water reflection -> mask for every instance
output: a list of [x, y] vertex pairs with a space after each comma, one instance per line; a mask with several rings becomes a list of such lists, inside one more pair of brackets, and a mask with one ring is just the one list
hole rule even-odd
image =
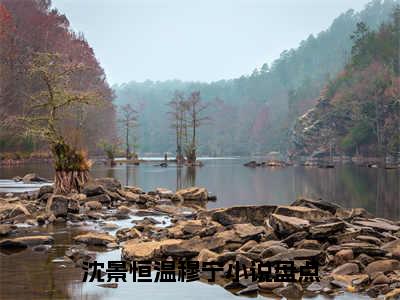
[[[188, 187], [196, 186], [196, 168], [194, 167], [177, 167], [176, 169], [177, 183], [176, 190]], [[182, 182], [182, 169], [184, 169], [184, 181], [182, 185]]]
[[[290, 204], [297, 196], [304, 196], [323, 199], [336, 202], [346, 207], [362, 207], [379, 216], [384, 217], [398, 219], [400, 215], [400, 170], [373, 169], [351, 165], [338, 165], [333, 169], [308, 168], [303, 166], [273, 169], [269, 168], [249, 168], [243, 167], [243, 163], [249, 159], [226, 159], [222, 160], [206, 160], [204, 167], [198, 168], [178, 167], [172, 164], [165, 168], [155, 166], [151, 163], [144, 163], [138, 166], [119, 164], [112, 168], [102, 165], [95, 165], [92, 171], [94, 177], [115, 177], [126, 185], [134, 185], [142, 187], [146, 191], [155, 189], [157, 187], [165, 187], [173, 190], [195, 185], [207, 187], [209, 191], [218, 196], [218, 201], [214, 203], [209, 203], [209, 208], [222, 207], [237, 205], [264, 204]], [[0, 179], [9, 178], [31, 172], [35, 172], [42, 176], [50, 178], [53, 176], [51, 165], [38, 164], [29, 166], [19, 166], [12, 168], [0, 168]]]

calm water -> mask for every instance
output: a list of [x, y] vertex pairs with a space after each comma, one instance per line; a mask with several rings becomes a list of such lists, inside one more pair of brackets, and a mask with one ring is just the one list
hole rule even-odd
[[[302, 195], [336, 202], [347, 207], [362, 207], [379, 216], [400, 220], [400, 198], [399, 194], [400, 172], [396, 170], [369, 169], [352, 165], [339, 165], [334, 169], [326, 169], [295, 167], [280, 169], [258, 168], [254, 169], [243, 167], [243, 163], [250, 159], [223, 159], [218, 160], [206, 160], [204, 167], [195, 169], [183, 167], [177, 168], [171, 165], [167, 168], [155, 167], [150, 162], [137, 166], [118, 165], [111, 169], [101, 165], [94, 166], [92, 174], [96, 177], [114, 177], [125, 184], [141, 186], [145, 191], [160, 187], [175, 189], [194, 185], [206, 187], [219, 198], [216, 202], [209, 203], [209, 208], [246, 204], [289, 204], [298, 196]], [[205, 284], [200, 282], [188, 283], [121, 283], [117, 289], [108, 289], [99, 287], [94, 283], [81, 283], [82, 271], [67, 262], [52, 260], [62, 258], [66, 249], [71, 245], [73, 236], [89, 228], [62, 225], [34, 229], [51, 234], [55, 239], [55, 244], [48, 252], [42, 253], [35, 252], [30, 249], [15, 253], [0, 253], [0, 299], [133, 299], [249, 299], [235, 296], [218, 286]], [[51, 165], [36, 164], [7, 168], [0, 168], [0, 179], [10, 179], [33, 171], [43, 177], [52, 178]], [[120, 260], [120, 250], [101, 252], [97, 255], [98, 261]], [[339, 299], [360, 299], [351, 295], [342, 295]], [[124, 221], [123, 227], [131, 226], [129, 222]]]
[[[207, 187], [209, 191], [217, 195], [219, 201], [208, 204], [210, 208], [246, 204], [290, 204], [300, 195], [336, 202], [346, 207], [362, 207], [381, 217], [400, 219], [400, 170], [371, 169], [350, 164], [338, 165], [333, 169], [310, 168], [301, 166], [280, 169], [262, 168], [247, 168], [242, 165], [251, 159], [218, 159], [216, 160], [205, 160], [205, 165], [200, 168], [177, 167], [172, 165], [167, 168], [156, 167], [151, 163], [145, 163], [139, 166], [118, 165], [112, 168], [101, 165], [94, 165], [92, 172], [94, 177], [114, 177], [127, 185], [138, 185], [147, 191], [159, 187], [166, 187], [173, 190], [194, 185]], [[33, 171], [43, 177], [52, 178], [53, 172], [50, 164], [36, 164], [5, 168], [0, 168], [0, 179], [10, 179]]]

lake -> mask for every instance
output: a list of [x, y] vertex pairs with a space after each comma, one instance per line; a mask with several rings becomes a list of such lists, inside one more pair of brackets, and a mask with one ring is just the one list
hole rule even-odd
[[[97, 164], [93, 166], [92, 173], [94, 177], [114, 177], [126, 185], [137, 185], [147, 191], [160, 187], [165, 187], [173, 190], [189, 186], [204, 186], [218, 197], [218, 201], [209, 203], [208, 208], [223, 207], [237, 205], [264, 204], [289, 204], [300, 196], [312, 197], [334, 202], [348, 208], [361, 207], [378, 216], [393, 219], [400, 219], [400, 170], [391, 170], [368, 168], [350, 164], [338, 164], [332, 169], [298, 166], [283, 168], [269, 168], [265, 167], [251, 168], [244, 167], [243, 164], [253, 158], [220, 158], [218, 159], [203, 159], [204, 166], [200, 168], [177, 167], [172, 163], [166, 168], [153, 166], [157, 163], [144, 163], [138, 166], [121, 164], [112, 168]], [[53, 172], [51, 164], [33, 164], [16, 166], [8, 168], [0, 168], [0, 179], [10, 179], [15, 176], [22, 176], [27, 173], [37, 173], [40, 177], [53, 178]]]
[[[204, 166], [196, 169], [184, 167], [178, 168], [173, 164], [164, 169], [153, 165], [157, 163], [144, 163], [138, 166], [128, 166], [123, 164], [110, 168], [103, 165], [94, 165], [92, 172], [94, 177], [115, 177], [126, 185], [138, 185], [146, 191], [162, 186], [173, 190], [194, 185], [203, 186], [218, 197], [218, 201], [208, 203], [209, 208], [239, 205], [262, 204], [289, 204], [299, 196], [313, 197], [335, 202], [346, 207], [362, 207], [381, 217], [399, 219], [400, 213], [400, 170], [371, 169], [350, 164], [337, 165], [334, 169], [309, 168], [301, 166], [282, 168], [247, 168], [242, 165], [252, 158], [233, 158], [229, 159], [204, 159]], [[217, 285], [209, 285], [201, 282], [185, 283], [122, 283], [115, 289], [100, 288], [94, 283], [82, 283], [83, 272], [72, 264], [62, 259], [66, 250], [72, 243], [72, 238], [79, 233], [99, 225], [94, 223], [86, 226], [62, 225], [52, 225], [33, 229], [37, 231], [49, 233], [56, 239], [54, 245], [46, 252], [36, 252], [30, 249], [15, 253], [0, 253], [0, 299], [122, 299], [129, 298], [150, 299], [248, 299], [235, 296]], [[53, 174], [50, 164], [33, 164], [0, 168], [0, 179], [6, 179], [34, 172], [43, 177], [52, 178]], [[120, 260], [120, 249], [106, 252], [98, 252], [97, 261]], [[353, 295], [345, 294], [338, 299], [351, 299]], [[124, 221], [123, 227], [129, 226], [130, 222]], [[0, 188], [0, 193], [8, 190]], [[264, 296], [257, 297], [265, 300]]]

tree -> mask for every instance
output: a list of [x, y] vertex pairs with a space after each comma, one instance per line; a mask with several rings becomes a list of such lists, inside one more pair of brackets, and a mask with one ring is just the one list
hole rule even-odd
[[75, 90], [71, 84], [71, 78], [78, 75], [85, 67], [82, 63], [76, 63], [66, 60], [62, 55], [55, 53], [37, 53], [34, 57], [28, 71], [29, 76], [31, 80], [31, 84], [36, 91], [27, 100], [21, 116], [17, 117], [18, 122], [27, 134], [38, 136], [46, 141], [50, 148], [53, 156], [56, 174], [55, 177], [55, 193], [67, 194], [75, 191], [79, 192], [81, 187], [88, 181], [90, 165], [91, 165], [83, 149], [77, 149], [66, 139], [60, 123], [67, 118], [70, 113], [70, 109], [77, 106], [83, 106], [96, 103], [100, 100], [99, 94], [95, 91], [86, 91], [84, 92]]
[[183, 150], [183, 146], [184, 138], [187, 139], [187, 120], [186, 116], [187, 108], [187, 103], [184, 99], [183, 92], [175, 91], [173, 99], [168, 103], [170, 110], [168, 113], [170, 114], [172, 121], [172, 127], [174, 128], [176, 136], [176, 159], [178, 164], [182, 164], [184, 161]]
[[[0, 0], [0, 124], [4, 116], [19, 117], [27, 99], [36, 92], [37, 85], [33, 82], [29, 75], [29, 70], [33, 59], [37, 53], [58, 53], [63, 56], [65, 60], [76, 63], [82, 63], [85, 67], [69, 77], [69, 87], [75, 91], [83, 92], [96, 90], [104, 100], [104, 105], [83, 107], [78, 105], [68, 110], [71, 114], [67, 119], [61, 120], [59, 127], [63, 130], [65, 139], [69, 139], [68, 135], [74, 135], [76, 144], [81, 142], [87, 151], [94, 154], [99, 153], [98, 142], [100, 138], [110, 140], [116, 135], [115, 108], [113, 104], [114, 95], [106, 80], [105, 74], [96, 58], [92, 49], [81, 33], [76, 33], [70, 28], [68, 19], [54, 8], [49, 0], [26, 0], [22, 1], [8, 0]], [[36, 137], [19, 135], [16, 128], [9, 128], [5, 130], [0, 126], [0, 152], [20, 152], [26, 155], [30, 155], [32, 151], [46, 152], [50, 149]]]
[[189, 117], [188, 125], [192, 128], [192, 132], [191, 141], [186, 146], [186, 156], [189, 164], [196, 163], [196, 158], [197, 140], [196, 131], [200, 126], [204, 124], [205, 121], [209, 120], [210, 117], [204, 116], [204, 112], [208, 105], [201, 102], [200, 94], [199, 90], [191, 93], [186, 105]]
[[103, 149], [111, 166], [114, 166], [115, 164], [115, 158], [119, 148], [120, 144], [119, 140], [116, 140], [109, 142], [105, 140], [100, 140], [98, 146]]
[[137, 117], [137, 111], [133, 109], [133, 108], [130, 104], [126, 104], [121, 107], [121, 116], [119, 120], [123, 127], [125, 132], [125, 138], [126, 154], [126, 158], [129, 159], [131, 158], [130, 143], [130, 131], [135, 125], [136, 127]]

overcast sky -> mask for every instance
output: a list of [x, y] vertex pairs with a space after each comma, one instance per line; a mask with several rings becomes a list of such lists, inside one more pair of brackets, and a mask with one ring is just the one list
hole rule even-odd
[[283, 50], [295, 47], [311, 33], [317, 33], [329, 27], [335, 17], [351, 8], [359, 11], [369, 0], [196, 0], [53, 0], [53, 5], [69, 18], [73, 30], [83, 32], [105, 71], [110, 84], [132, 81], [179, 79], [186, 80], [211, 81], [234, 78], [251, 73], [255, 67], [259, 67], [265, 62], [271, 63]]

